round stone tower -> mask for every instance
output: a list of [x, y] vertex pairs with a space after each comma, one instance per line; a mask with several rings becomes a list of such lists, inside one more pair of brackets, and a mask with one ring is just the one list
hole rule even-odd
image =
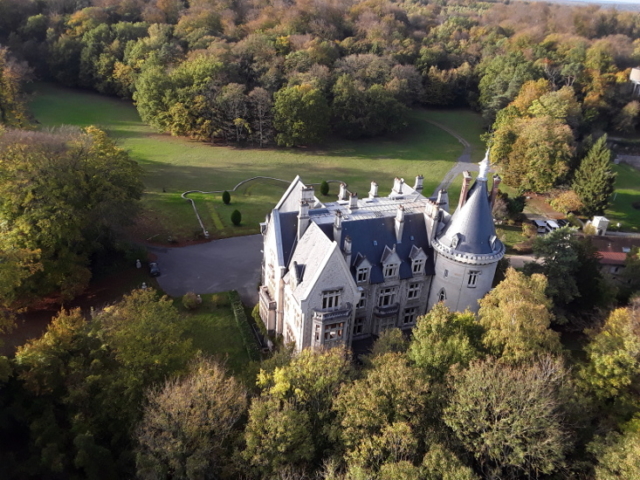
[[458, 208], [434, 239], [432, 243], [435, 259], [435, 274], [432, 281], [429, 298], [429, 309], [441, 300], [453, 311], [463, 311], [467, 308], [474, 312], [478, 311], [478, 302], [491, 288], [498, 261], [505, 255], [505, 247], [496, 236], [492, 215], [491, 201], [487, 184], [487, 178], [489, 167], [488, 153], [481, 163], [479, 174], [475, 182], [468, 192], [464, 192]]

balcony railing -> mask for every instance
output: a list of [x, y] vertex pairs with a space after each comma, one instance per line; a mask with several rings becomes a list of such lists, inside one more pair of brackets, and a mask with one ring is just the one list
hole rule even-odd
[[400, 306], [399, 303], [394, 303], [389, 305], [383, 306], [376, 306], [374, 309], [374, 314], [379, 317], [390, 317], [398, 314]]
[[324, 322], [352, 316], [351, 315], [352, 311], [352, 304], [348, 302], [346, 304], [340, 307], [327, 309], [314, 309], [313, 314], [314, 320], [316, 320]]

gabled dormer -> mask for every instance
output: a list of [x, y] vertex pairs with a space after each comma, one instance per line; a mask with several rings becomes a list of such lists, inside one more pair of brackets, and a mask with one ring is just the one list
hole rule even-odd
[[364, 284], [369, 282], [370, 278], [370, 274], [372, 265], [366, 257], [359, 253], [354, 260], [355, 278], [357, 284]]
[[425, 267], [427, 259], [427, 256], [422, 247], [418, 247], [414, 244], [409, 255], [409, 259], [411, 260], [411, 267], [413, 276], [424, 275], [425, 271]]
[[382, 270], [385, 280], [390, 279], [397, 278], [399, 274], [399, 271], [401, 260], [396, 251], [396, 248], [394, 244], [393, 250], [387, 246], [386, 246], [381, 259]]

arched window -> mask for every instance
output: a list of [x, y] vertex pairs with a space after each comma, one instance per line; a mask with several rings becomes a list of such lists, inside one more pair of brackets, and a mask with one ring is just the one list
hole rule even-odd
[[438, 299], [439, 301], [443, 301], [446, 300], [446, 293], [444, 288], [442, 288], [438, 294]]

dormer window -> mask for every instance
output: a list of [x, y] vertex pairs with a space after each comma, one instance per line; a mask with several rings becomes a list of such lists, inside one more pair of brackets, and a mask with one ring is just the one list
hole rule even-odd
[[417, 259], [413, 260], [412, 265], [412, 273], [415, 275], [420, 275], [424, 273], [425, 260], [420, 258], [421, 259]]
[[388, 264], [384, 266], [384, 274], [385, 278], [387, 278], [394, 277], [398, 275], [398, 269], [399, 265], [397, 264]]
[[438, 301], [442, 301], [446, 300], [446, 293], [444, 287], [443, 290], [442, 288], [438, 294]]
[[371, 270], [367, 267], [361, 267], [357, 269], [357, 274], [356, 279], [357, 277], [357, 282], [360, 283], [367, 282], [369, 278], [369, 270]]

